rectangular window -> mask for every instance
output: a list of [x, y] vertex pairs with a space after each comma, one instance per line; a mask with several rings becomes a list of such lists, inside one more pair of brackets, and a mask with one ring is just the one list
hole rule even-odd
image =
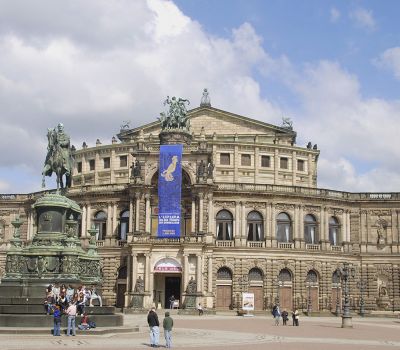
[[241, 165], [244, 166], [251, 166], [251, 155], [249, 154], [242, 154], [241, 157]]
[[261, 158], [261, 167], [270, 167], [270, 156], [264, 155], [262, 155]]
[[94, 171], [95, 169], [95, 159], [91, 159], [90, 161], [89, 159], [89, 169], [90, 171]]
[[106, 157], [108, 158], [103, 158], [104, 165], [104, 169], [109, 169], [110, 167], [110, 157]]
[[220, 164], [223, 165], [230, 165], [230, 154], [228, 153], [221, 153], [220, 156]]
[[82, 162], [78, 162], [77, 165], [77, 171], [78, 173], [82, 173]]
[[127, 165], [127, 156], [125, 155], [121, 156], [120, 157], [120, 167], [126, 167]]
[[280, 168], [283, 169], [288, 169], [288, 158], [285, 157], [281, 157], [280, 160]]
[[297, 170], [300, 171], [304, 171], [305, 169], [304, 164], [305, 166], [305, 161], [303, 160], [297, 160]]

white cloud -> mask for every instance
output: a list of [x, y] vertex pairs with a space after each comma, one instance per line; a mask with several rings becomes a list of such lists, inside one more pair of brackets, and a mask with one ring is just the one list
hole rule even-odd
[[[0, 130], [0, 148], [13, 151], [0, 153], [0, 163], [15, 168], [26, 166], [30, 172], [36, 174], [39, 181], [46, 150], [46, 130], [61, 121], [77, 147], [85, 141], [92, 146], [98, 137], [104, 143], [110, 142], [112, 136], [117, 133], [123, 120], [132, 120], [131, 127], [155, 120], [162, 108], [162, 102], [167, 95], [178, 95], [189, 99], [193, 108], [199, 105], [202, 89], [208, 86], [214, 106], [270, 122], [277, 120], [283, 113], [271, 102], [260, 97], [260, 85], [253, 76], [255, 67], [269, 74], [280, 66], [279, 60], [272, 60], [261, 46], [261, 39], [250, 24], [246, 23], [232, 30], [231, 36], [227, 38], [218, 37], [207, 34], [197, 22], [184, 15], [171, 1], [156, 0], [142, 1], [91, 1], [77, 2], [53, 1], [37, 1], [30, 11], [20, 11], [27, 3], [19, 0], [1, 3], [0, 22], [0, 99], [2, 126]], [[18, 187], [21, 181], [14, 181], [12, 191], [17, 192], [30, 190]]]
[[341, 14], [339, 10], [337, 8], [333, 7], [330, 10], [330, 20], [332, 23], [336, 23], [340, 18]]
[[394, 74], [397, 79], [400, 79], [400, 47], [394, 47], [389, 49], [388, 49], [380, 55], [379, 59], [375, 61], [379, 66], [383, 66], [388, 68], [392, 70]]
[[3, 193], [8, 191], [10, 188], [11, 187], [9, 183], [5, 181], [0, 180], [0, 192], [4, 192]]
[[372, 10], [368, 10], [363, 8], [358, 8], [350, 13], [350, 17], [356, 24], [358, 26], [365, 28], [369, 30], [375, 30], [376, 28], [376, 22], [374, 18]]

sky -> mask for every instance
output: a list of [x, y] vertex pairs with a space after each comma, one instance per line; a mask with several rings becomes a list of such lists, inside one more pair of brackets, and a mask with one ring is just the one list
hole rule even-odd
[[[47, 130], [62, 122], [74, 145], [80, 150], [84, 141], [91, 148], [98, 138], [104, 144], [109, 144], [125, 121], [129, 121], [132, 128], [155, 120], [164, 108], [162, 104], [167, 95], [190, 99], [192, 108], [199, 106], [203, 88], [208, 88], [213, 107], [280, 126], [284, 117], [290, 117], [297, 135], [297, 145], [303, 147], [310, 141], [319, 147], [318, 187], [353, 192], [398, 192], [400, 188], [400, 24], [398, 17], [400, 2], [396, 0], [375, 1], [265, 0], [95, 0], [75, 1], [59, 0], [14, 1], [0, 0], [0, 193], [26, 193], [41, 190], [41, 173], [46, 154]], [[49, 188], [54, 185], [54, 177], [46, 180]]]

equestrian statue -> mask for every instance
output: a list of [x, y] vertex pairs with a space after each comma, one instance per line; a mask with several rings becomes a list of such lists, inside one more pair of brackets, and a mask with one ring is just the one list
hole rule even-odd
[[70, 138], [64, 131], [64, 127], [62, 123], [58, 123], [57, 128], [48, 128], [47, 136], [48, 140], [47, 154], [42, 174], [42, 187], [45, 188], [45, 176], [51, 176], [54, 171], [57, 177], [57, 191], [64, 188], [63, 177], [65, 174], [65, 187], [68, 188], [71, 186], [71, 180], [73, 161], [70, 143]]

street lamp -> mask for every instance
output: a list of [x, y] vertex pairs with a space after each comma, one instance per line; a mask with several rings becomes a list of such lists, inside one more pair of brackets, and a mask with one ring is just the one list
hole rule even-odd
[[338, 268], [338, 272], [341, 280], [344, 284], [344, 302], [342, 318], [342, 328], [352, 328], [352, 318], [350, 314], [350, 309], [349, 286], [349, 279], [355, 277], [355, 270], [348, 262], [344, 262], [342, 268]]
[[311, 292], [312, 281], [308, 280], [306, 280], [305, 283], [307, 288], [308, 288], [307, 305], [307, 316], [310, 316], [312, 311], [312, 307]]
[[360, 290], [360, 302], [359, 300], [360, 311], [359, 309], [360, 316], [364, 317], [365, 313], [364, 302], [363, 294], [364, 290], [367, 286], [366, 281], [362, 279], [361, 279], [357, 282], [357, 286]]

